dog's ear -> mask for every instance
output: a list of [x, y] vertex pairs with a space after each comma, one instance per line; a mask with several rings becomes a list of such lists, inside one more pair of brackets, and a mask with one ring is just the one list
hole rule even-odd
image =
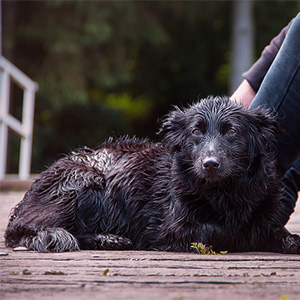
[[252, 122], [250, 122], [250, 126], [253, 124], [261, 135], [264, 140], [269, 141], [273, 141], [276, 135], [281, 133], [282, 135], [283, 131], [279, 125], [275, 118], [275, 115], [270, 112], [271, 111], [262, 107], [259, 107], [255, 109], [250, 109], [249, 111], [252, 118]]
[[177, 107], [175, 107], [175, 109], [168, 114], [166, 115], [158, 132], [158, 134], [162, 134], [164, 136], [163, 140], [167, 145], [171, 147], [172, 151], [174, 151], [179, 150], [182, 144], [186, 137], [185, 138], [186, 118], [186, 114], [182, 110]]
[[249, 119], [248, 120], [248, 131], [250, 135], [250, 152], [254, 155], [266, 150], [269, 151], [271, 146], [275, 141], [276, 135], [284, 133], [283, 132], [275, 118], [274, 114], [270, 113], [270, 111], [261, 107], [254, 109], [249, 109], [248, 114]]

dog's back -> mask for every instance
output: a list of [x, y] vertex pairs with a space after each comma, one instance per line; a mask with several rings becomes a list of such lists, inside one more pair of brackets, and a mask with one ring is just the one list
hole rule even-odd
[[[145, 140], [123, 138], [118, 140], [111, 140], [100, 149], [94, 150], [86, 148], [75, 152], [59, 160], [41, 174], [26, 194], [24, 198], [13, 210], [5, 235], [7, 247], [13, 247], [20, 245], [43, 252], [48, 251], [59, 252], [90, 248], [101, 249], [114, 249], [131, 247], [133, 241], [137, 248], [149, 248], [157, 234], [158, 229], [157, 225], [163, 217], [163, 210], [152, 208], [158, 204], [152, 201], [156, 194], [165, 193], [169, 184], [170, 155], [167, 149], [161, 144], [155, 144]], [[159, 197], [166, 199], [166, 194]]]

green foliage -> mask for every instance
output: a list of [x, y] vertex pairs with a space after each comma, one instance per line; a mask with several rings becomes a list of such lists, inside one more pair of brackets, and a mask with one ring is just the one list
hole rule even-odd
[[194, 242], [192, 243], [191, 244], [191, 248], [196, 250], [200, 255], [224, 255], [229, 252], [227, 251], [220, 251], [220, 253], [216, 253], [212, 248], [212, 246], [207, 246], [201, 243]]
[[[55, 114], [47, 110], [42, 113], [37, 115], [36, 120], [34, 141], [34, 145], [43, 145], [43, 148], [33, 147], [33, 169], [38, 172], [42, 171], [45, 167], [50, 165], [55, 159], [59, 158], [62, 154], [67, 153], [77, 148], [85, 146], [94, 147], [98, 146], [104, 142], [110, 135], [116, 136], [129, 134], [130, 136], [134, 133], [130, 123], [127, 122], [120, 111], [96, 104], [92, 103], [88, 105], [79, 104], [74, 104], [66, 105]], [[42, 161], [44, 163], [42, 166], [38, 163]]]
[[19, 272], [11, 271], [8, 273], [11, 275], [19, 275]]
[[[230, 34], [232, 1], [82, 1], [47, 0], [49, 1], [3, 1], [3, 54], [39, 84], [36, 101], [33, 159], [33, 172], [37, 172], [53, 161], [56, 155], [86, 144], [93, 147], [111, 135], [126, 134], [154, 137], [158, 127], [156, 120], [168, 111], [171, 105], [180, 105], [192, 101], [200, 95], [204, 97], [210, 94], [226, 94], [230, 69]], [[287, 21], [299, 11], [299, 1], [288, 2], [277, 0], [270, 5], [270, 1], [254, 1], [255, 7], [257, 55]]]
[[253, 1], [254, 11], [254, 17], [256, 33], [255, 35], [256, 55], [257, 59], [262, 51], [266, 45], [268, 45], [272, 38], [276, 36], [281, 30], [284, 27], [289, 23], [292, 18], [296, 16], [299, 11], [300, 5], [300, 1], [298, 0], [293, 1], [278, 0], [274, 0], [270, 1]]
[[136, 98], [132, 98], [130, 94], [126, 93], [119, 94], [111, 93], [104, 98], [104, 103], [107, 107], [121, 111], [125, 118], [129, 121], [146, 119], [148, 114], [151, 112], [152, 104], [150, 100], [143, 95]]
[[289, 300], [290, 298], [288, 294], [284, 294], [280, 296], [279, 296], [277, 300]]

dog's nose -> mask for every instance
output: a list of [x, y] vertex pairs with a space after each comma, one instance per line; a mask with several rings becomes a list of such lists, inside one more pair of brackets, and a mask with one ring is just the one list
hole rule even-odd
[[202, 164], [204, 169], [209, 170], [216, 169], [220, 168], [220, 161], [215, 157], [208, 157], [203, 160], [203, 164]]

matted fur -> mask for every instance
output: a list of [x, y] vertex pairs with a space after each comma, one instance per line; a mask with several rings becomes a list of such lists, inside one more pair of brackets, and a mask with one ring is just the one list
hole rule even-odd
[[5, 242], [8, 247], [25, 246], [36, 251], [72, 251], [80, 249], [141, 249], [183, 251], [191, 251], [191, 242], [199, 242], [212, 246], [215, 250], [242, 251], [270, 251], [288, 253], [300, 253], [300, 238], [296, 235], [291, 235], [281, 223], [280, 181], [275, 170], [275, 161], [270, 145], [279, 129], [276, 120], [264, 109], [249, 110], [224, 97], [212, 97], [202, 100], [182, 110], [177, 108], [167, 115], [159, 131], [164, 135], [162, 143], [152, 143], [147, 140], [142, 140], [125, 138], [109, 142], [99, 149], [93, 150], [87, 148], [73, 153], [59, 160], [41, 174], [13, 211], [5, 233]]

